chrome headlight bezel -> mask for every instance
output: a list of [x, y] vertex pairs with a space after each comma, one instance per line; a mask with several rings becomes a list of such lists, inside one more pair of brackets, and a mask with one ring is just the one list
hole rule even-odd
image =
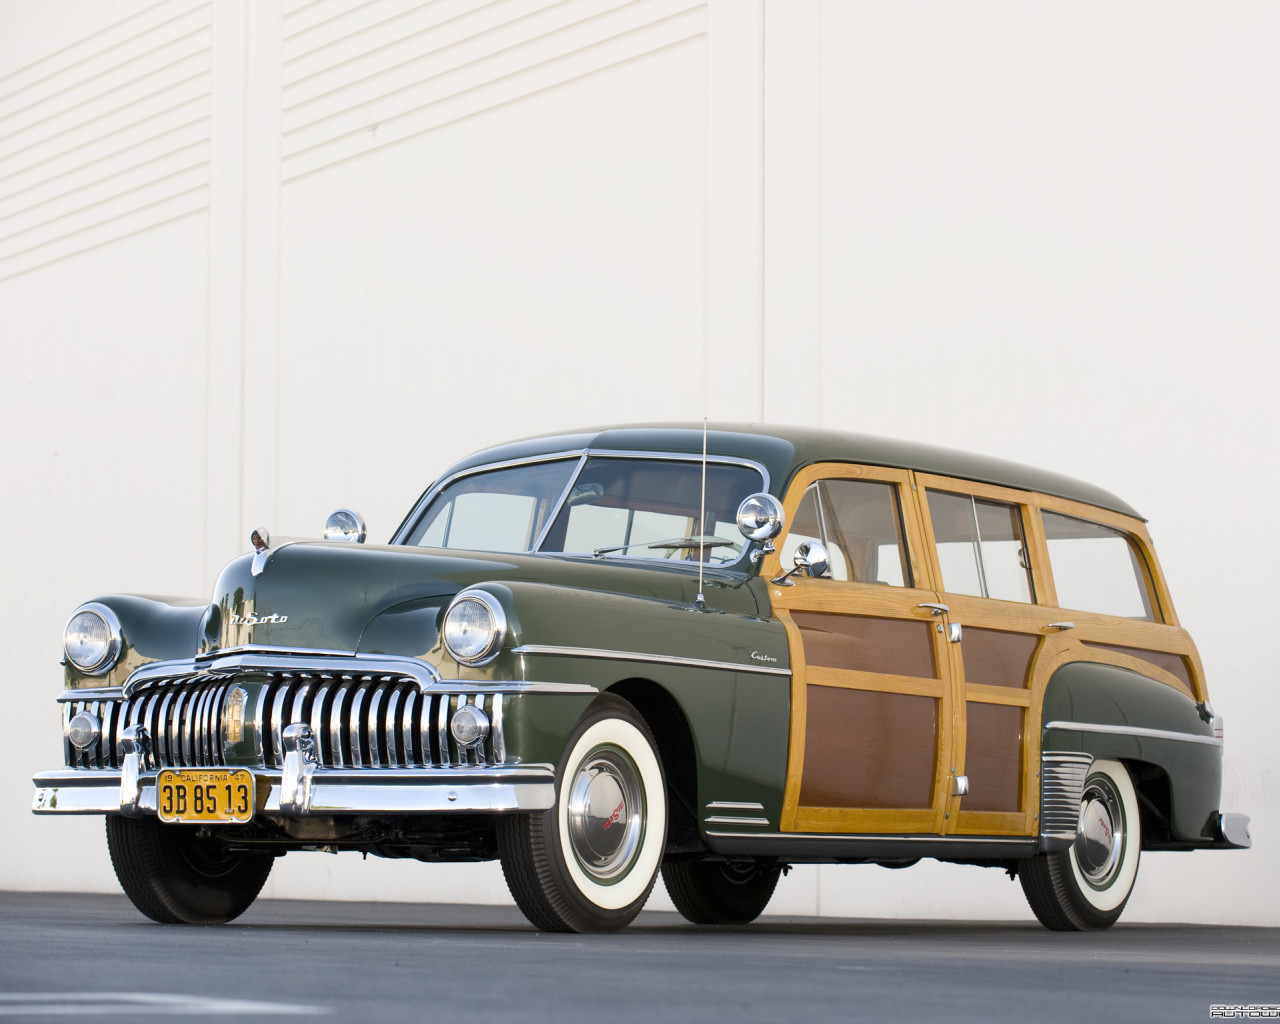
[[[118, 618], [111, 608], [98, 602], [89, 602], [78, 607], [68, 620], [64, 628], [63, 649], [65, 660], [80, 673], [91, 676], [103, 675], [115, 666], [123, 648], [122, 629]], [[78, 618], [86, 615], [96, 617], [107, 631], [107, 638], [103, 644], [101, 652], [96, 659], [77, 659], [71, 652], [72, 627]]]
[[[508, 628], [506, 613], [496, 597], [484, 590], [474, 589], [460, 592], [451, 602], [442, 619], [441, 634], [446, 649], [451, 656], [461, 664], [473, 667], [483, 665], [493, 660], [501, 651], [507, 636]], [[478, 609], [484, 617], [467, 622], [461, 617], [476, 615]], [[474, 633], [471, 642], [463, 643], [468, 632]]]

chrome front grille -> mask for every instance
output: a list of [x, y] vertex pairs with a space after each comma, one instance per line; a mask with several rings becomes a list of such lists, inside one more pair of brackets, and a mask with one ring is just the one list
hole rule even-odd
[[[502, 732], [502, 694], [423, 693], [416, 679], [404, 675], [273, 671], [253, 677], [259, 687], [255, 706], [245, 708], [246, 725], [252, 722], [260, 739], [260, 766], [283, 767], [282, 730], [291, 723], [307, 723], [314, 732], [320, 766], [352, 768], [413, 768], [479, 766], [501, 763], [505, 760]], [[227, 694], [237, 683], [235, 673], [201, 673], [155, 679], [144, 689], [124, 699], [68, 700], [63, 705], [65, 764], [75, 768], [120, 768], [119, 742], [121, 730], [131, 725], [143, 725], [151, 738], [153, 757], [158, 767], [223, 766], [223, 717]], [[492, 726], [482, 745], [460, 749], [449, 728], [453, 713], [468, 702], [482, 709]], [[101, 723], [100, 741], [81, 752], [66, 738], [71, 718], [80, 712], [92, 713]]]
[[[228, 676], [201, 675], [178, 686], [171, 682], [160, 688], [149, 689], [124, 700], [67, 701], [63, 706], [65, 764], [71, 767], [96, 768], [118, 768], [121, 763], [118, 746], [121, 730], [132, 725], [144, 725], [152, 741], [153, 756], [161, 767], [223, 766], [221, 711], [227, 692], [234, 684]], [[65, 737], [71, 718], [81, 711], [96, 715], [102, 726], [100, 741], [81, 752]]]
[[[503, 760], [501, 729], [502, 694], [422, 693], [415, 680], [399, 676], [362, 676], [297, 673], [275, 673], [260, 702], [264, 764], [276, 767], [283, 766], [282, 731], [288, 724], [308, 723], [316, 739], [318, 762], [325, 767], [382, 768], [440, 767], [495, 764]], [[472, 703], [488, 714], [492, 727], [482, 746], [460, 749], [448, 729], [453, 713], [465, 703]]]

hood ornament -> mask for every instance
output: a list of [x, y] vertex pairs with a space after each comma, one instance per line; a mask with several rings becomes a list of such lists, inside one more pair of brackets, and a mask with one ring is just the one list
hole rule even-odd
[[270, 557], [270, 534], [265, 528], [258, 528], [251, 531], [250, 540], [255, 550], [255, 554], [250, 569], [252, 576], [257, 577], [263, 572]]

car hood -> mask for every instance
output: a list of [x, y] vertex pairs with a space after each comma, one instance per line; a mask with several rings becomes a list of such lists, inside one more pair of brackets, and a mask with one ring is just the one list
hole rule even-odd
[[[201, 630], [199, 654], [251, 646], [303, 651], [330, 651], [397, 654], [423, 657], [436, 645], [441, 614], [456, 592], [478, 583], [530, 581], [674, 602], [692, 602], [697, 592], [697, 575], [690, 568], [548, 555], [512, 555], [314, 541], [284, 543], [259, 560], [260, 574], [253, 575], [254, 555], [246, 555], [231, 562], [221, 574]], [[744, 612], [755, 612], [755, 601], [743, 586], [744, 575], [714, 569], [707, 573], [707, 586]]]

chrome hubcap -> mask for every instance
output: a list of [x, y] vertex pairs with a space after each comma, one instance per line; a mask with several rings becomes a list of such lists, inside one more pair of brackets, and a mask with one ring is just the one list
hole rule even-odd
[[1088, 883], [1097, 888], [1104, 888], [1113, 881], [1119, 870], [1125, 840], [1123, 811], [1119, 797], [1108, 779], [1095, 776], [1087, 781], [1082, 797], [1080, 822], [1073, 849], [1080, 872]]
[[606, 882], [618, 878], [629, 868], [642, 839], [643, 799], [636, 768], [625, 754], [613, 748], [603, 748], [592, 752], [578, 768], [569, 791], [568, 816], [569, 837], [573, 852], [581, 867], [597, 880]]

